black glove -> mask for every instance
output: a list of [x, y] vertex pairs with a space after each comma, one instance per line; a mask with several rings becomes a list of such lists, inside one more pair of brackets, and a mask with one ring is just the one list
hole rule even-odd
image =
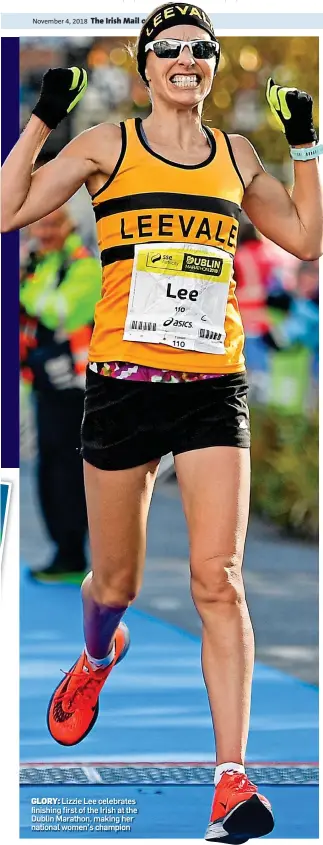
[[317, 142], [317, 137], [313, 122], [312, 112], [313, 102], [312, 97], [308, 94], [295, 88], [283, 87], [276, 85], [272, 78], [268, 78], [266, 97], [272, 112], [279, 124], [280, 128], [285, 134], [289, 145], [293, 146]]
[[40, 97], [32, 112], [35, 115], [39, 118], [51, 129], [55, 129], [61, 121], [74, 107], [81, 99], [87, 87], [87, 74], [85, 70], [81, 68], [73, 67], [71, 68], [61, 68], [49, 69], [43, 77]]

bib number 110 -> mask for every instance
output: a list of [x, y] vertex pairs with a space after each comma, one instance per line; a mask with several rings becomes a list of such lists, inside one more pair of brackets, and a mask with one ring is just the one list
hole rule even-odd
[[175, 347], [184, 348], [185, 348], [186, 345], [184, 340], [180, 341], [181, 340], [173, 340], [173, 344]]

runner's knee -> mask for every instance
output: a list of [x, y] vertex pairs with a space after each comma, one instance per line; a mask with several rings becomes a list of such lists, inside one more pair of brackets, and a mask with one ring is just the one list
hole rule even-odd
[[102, 605], [128, 607], [136, 597], [139, 591], [141, 584], [138, 576], [130, 570], [124, 570], [116, 568], [115, 570], [96, 572], [92, 575], [90, 588], [93, 598]]
[[192, 560], [191, 565], [191, 590], [194, 603], [199, 611], [205, 606], [215, 603], [236, 604], [244, 600], [244, 588], [241, 569], [242, 563], [242, 556], [235, 554], [217, 554], [207, 559]]

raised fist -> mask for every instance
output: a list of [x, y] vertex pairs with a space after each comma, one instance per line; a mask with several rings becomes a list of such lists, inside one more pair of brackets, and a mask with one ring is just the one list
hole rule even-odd
[[87, 74], [84, 69], [76, 67], [62, 68], [49, 69], [43, 77], [40, 95], [39, 99], [32, 112], [32, 113], [38, 117], [51, 129], [55, 129], [61, 121], [75, 106], [82, 99], [87, 87]]
[[307, 93], [296, 88], [282, 87], [274, 83], [273, 79], [269, 78], [267, 83], [266, 96], [268, 102], [271, 110], [275, 117], [280, 127], [281, 131], [285, 133], [288, 142], [290, 146], [294, 146], [316, 142], [317, 137], [313, 123], [312, 111], [313, 103], [312, 97]]

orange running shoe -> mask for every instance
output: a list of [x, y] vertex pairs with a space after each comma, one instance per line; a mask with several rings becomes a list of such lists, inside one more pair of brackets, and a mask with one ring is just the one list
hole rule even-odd
[[246, 842], [250, 838], [259, 837], [270, 833], [274, 826], [274, 821], [271, 806], [268, 800], [257, 792], [257, 788], [248, 778], [245, 774], [224, 772], [216, 788], [211, 813], [210, 821], [205, 836], [205, 840], [217, 842], [241, 844]]
[[94, 670], [88, 660], [85, 651], [80, 657], [55, 690], [48, 707], [47, 716], [47, 725], [52, 736], [60, 745], [69, 746], [77, 744], [89, 733], [96, 721], [99, 710], [99, 694], [113, 667], [123, 659], [127, 652], [130, 644], [130, 638], [128, 629], [124, 622], [120, 622], [115, 634], [115, 656], [113, 662], [106, 668]]

